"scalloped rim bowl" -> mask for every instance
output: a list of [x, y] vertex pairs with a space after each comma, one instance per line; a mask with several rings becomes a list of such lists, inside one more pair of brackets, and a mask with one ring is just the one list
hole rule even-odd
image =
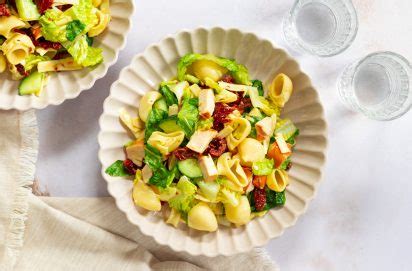
[[[327, 144], [327, 127], [322, 106], [308, 76], [301, 72], [298, 63], [289, 57], [286, 52], [274, 46], [270, 41], [261, 39], [251, 33], [244, 33], [239, 30], [216, 28], [208, 29], [200, 28], [195, 30], [183, 31], [167, 37], [158, 43], [150, 46], [141, 54], [135, 56], [130, 65], [122, 70], [118, 80], [112, 85], [110, 95], [104, 102], [104, 111], [99, 121], [101, 130], [98, 137], [100, 147], [99, 158], [102, 165], [102, 174], [108, 185], [108, 191], [115, 198], [118, 208], [126, 214], [129, 221], [138, 226], [143, 233], [153, 237], [159, 244], [166, 245], [176, 251], [183, 251], [193, 255], [203, 255], [207, 256], [228, 255], [249, 251], [254, 247], [263, 246], [272, 238], [280, 237], [285, 229], [295, 224], [298, 217], [306, 211], [309, 201], [314, 197], [322, 176]], [[166, 224], [161, 214], [142, 210], [134, 205], [131, 196], [132, 182], [124, 178], [113, 178], [103, 172], [114, 160], [124, 159], [123, 144], [131, 139], [120, 123], [118, 117], [119, 108], [125, 108], [131, 113], [137, 112], [139, 101], [146, 91], [157, 89], [159, 83], [176, 75], [176, 69], [179, 58], [189, 52], [209, 53], [235, 59], [248, 67], [251, 77], [262, 80], [266, 88], [276, 74], [282, 72], [290, 76], [294, 84], [294, 94], [284, 110], [283, 115], [292, 119], [301, 131], [292, 160], [293, 166], [290, 172], [290, 184], [287, 188], [287, 200], [284, 207], [270, 210], [266, 216], [252, 220], [248, 225], [236, 228], [220, 226], [218, 231], [211, 233], [204, 233], [189, 228], [182, 222], [178, 229]]]
[[126, 41], [126, 37], [130, 30], [132, 23], [131, 19], [135, 9], [134, 0], [110, 0], [110, 10], [112, 19], [104, 33], [95, 38], [95, 45], [103, 49], [104, 62], [92, 69], [85, 68], [81, 70], [56, 73], [52, 73], [48, 84], [39, 97], [33, 95], [23, 96], [18, 95], [18, 90], [19, 81], [10, 80], [10, 75], [8, 71], [0, 74], [0, 109], [10, 109], [25, 110], [33, 108], [36, 109], [42, 109], [49, 105], [59, 105], [67, 99], [72, 99], [77, 97], [84, 90], [90, 89], [97, 80], [105, 76], [109, 68], [117, 61], [119, 52], [125, 47]]

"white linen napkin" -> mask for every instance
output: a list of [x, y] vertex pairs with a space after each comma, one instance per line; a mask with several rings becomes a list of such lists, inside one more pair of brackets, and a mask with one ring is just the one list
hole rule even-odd
[[128, 222], [124, 214], [117, 209], [112, 198], [68, 198], [36, 197], [31, 192], [34, 176], [38, 144], [37, 124], [34, 111], [29, 111], [22, 113], [15, 111], [0, 111], [0, 261], [0, 270], [39, 270], [43, 271], [78, 270], [184, 270], [192, 271], [203, 270], [279, 270], [262, 249], [255, 249], [248, 253], [227, 257], [222, 256], [211, 258], [201, 256], [195, 257], [185, 253], [176, 253], [167, 247], [158, 245], [152, 238], [142, 235], [137, 227]]

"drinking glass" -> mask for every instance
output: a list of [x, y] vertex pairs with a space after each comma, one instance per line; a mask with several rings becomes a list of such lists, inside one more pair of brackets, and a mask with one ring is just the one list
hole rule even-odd
[[412, 68], [407, 59], [393, 52], [378, 52], [369, 55], [359, 61], [348, 66], [343, 72], [338, 81], [338, 88], [341, 99], [346, 106], [353, 111], [360, 112], [372, 119], [379, 120], [393, 120], [405, 114], [412, 107]]
[[314, 55], [322, 57], [332, 56], [340, 53], [349, 47], [352, 43], [356, 36], [358, 28], [358, 21], [356, 12], [351, 0], [297, 0], [290, 12], [284, 19], [283, 24], [283, 32], [285, 40], [291, 47], [300, 52]]

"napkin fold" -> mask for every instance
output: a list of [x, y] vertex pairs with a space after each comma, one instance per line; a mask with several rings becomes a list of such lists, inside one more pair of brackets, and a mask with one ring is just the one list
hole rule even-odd
[[39, 270], [43, 271], [74, 270], [186, 270], [190, 271], [207, 270], [279, 270], [262, 249], [255, 249], [248, 253], [227, 257], [222, 256], [211, 258], [200, 256], [195, 257], [185, 253], [178, 253], [165, 246], [158, 245], [153, 238], [143, 235], [136, 226], [128, 222], [125, 215], [118, 210], [112, 198], [71, 198], [37, 197], [31, 193], [34, 176], [38, 145], [38, 137], [37, 124], [34, 111], [21, 112], [13, 111], [0, 111], [0, 258], [0, 270]]

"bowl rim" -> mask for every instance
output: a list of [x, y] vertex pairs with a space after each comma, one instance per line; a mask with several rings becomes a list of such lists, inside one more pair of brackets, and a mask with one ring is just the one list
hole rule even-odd
[[[135, 13], [136, 7], [134, 0], [126, 0], [125, 2], [131, 4], [131, 10], [130, 15], [126, 18], [128, 22], [128, 27], [124, 31], [124, 38], [120, 46], [115, 49], [115, 54], [114, 58], [110, 61], [104, 62], [107, 64], [101, 74], [97, 75], [87, 84], [80, 86], [80, 90], [72, 95], [64, 95], [64, 97], [54, 102], [50, 101], [44, 102], [45, 103], [33, 104], [17, 105], [13, 103], [6, 105], [2, 105], [0, 102], [0, 110], [9, 110], [14, 109], [20, 111], [24, 111], [32, 109], [44, 109], [49, 106], [57, 106], [61, 104], [65, 101], [77, 98], [83, 91], [90, 90], [96, 83], [100, 79], [106, 76], [109, 70], [118, 60], [120, 51], [122, 51], [126, 46], [130, 31], [133, 27], [133, 21], [132, 19]], [[5, 80], [11, 81], [9, 78]]]
[[[103, 111], [99, 119], [99, 132], [97, 137], [99, 146], [98, 157], [100, 163], [102, 167], [101, 172], [103, 179], [106, 181], [109, 194], [115, 199], [115, 203], [118, 209], [125, 214], [129, 222], [136, 226], [141, 233], [152, 238], [159, 244], [168, 247], [177, 252], [183, 252], [193, 256], [205, 256], [209, 257], [224, 256], [229, 256], [247, 252], [254, 248], [263, 246], [271, 240], [282, 236], [285, 230], [294, 226], [297, 222], [298, 218], [306, 213], [310, 202], [316, 197], [319, 184], [324, 180], [324, 170], [327, 159], [328, 147], [328, 124], [325, 115], [325, 111], [320, 98], [319, 91], [315, 88], [313, 83], [309, 76], [301, 69], [300, 65], [296, 59], [291, 57], [287, 50], [277, 45], [271, 40], [266, 38], [262, 38], [254, 33], [231, 27], [229, 28], [218, 26], [201, 26], [199, 27], [190, 29], [186, 28], [167, 35], [155, 42], [150, 43], [143, 51], [135, 55], [127, 66], [123, 67], [119, 74], [118, 79], [112, 83], [109, 94], [106, 98], [103, 104]], [[256, 243], [251, 246], [238, 246], [236, 251], [218, 251], [217, 249], [212, 252], [206, 252], [202, 251], [196, 252], [175, 245], [162, 240], [140, 225], [132, 221], [129, 213], [120, 206], [119, 200], [110, 189], [108, 178], [103, 167], [102, 150], [102, 145], [103, 123], [108, 103], [114, 92], [121, 77], [127, 72], [131, 65], [139, 58], [145, 55], [151, 48], [159, 46], [163, 40], [170, 39], [177, 39], [180, 34], [187, 33], [193, 33], [199, 31], [216, 31], [216, 30], [225, 32], [236, 31], [243, 35], [250, 35], [260, 42], [269, 42], [272, 48], [279, 50], [286, 55], [286, 59], [292, 60], [297, 63], [297, 68], [302, 74], [306, 75], [308, 82], [312, 86], [316, 93], [316, 97], [315, 101], [320, 105], [321, 111], [319, 118], [324, 124], [324, 131], [320, 134], [325, 140], [325, 146], [323, 150], [324, 159], [317, 169], [319, 170], [319, 180], [313, 186], [313, 194], [305, 200], [304, 208], [296, 213], [295, 219], [288, 225], [282, 225], [281, 231], [276, 235], [271, 235], [265, 240], [259, 243]]]

